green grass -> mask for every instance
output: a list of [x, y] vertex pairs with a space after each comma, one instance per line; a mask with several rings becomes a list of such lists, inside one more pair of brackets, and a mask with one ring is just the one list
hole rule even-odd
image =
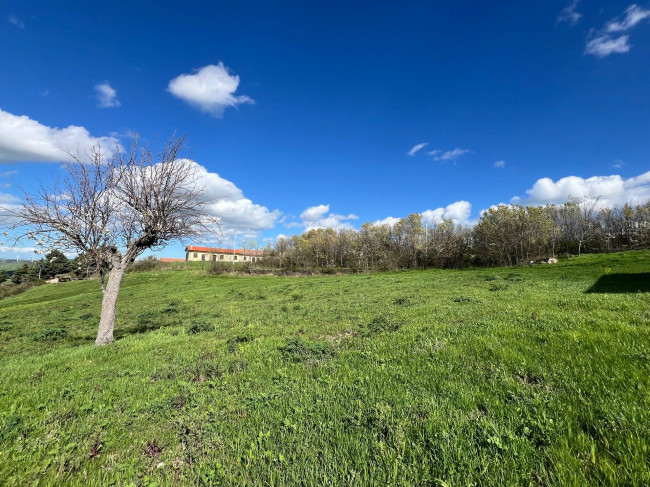
[[454, 271], [433, 270], [324, 277], [211, 276], [197, 266], [126, 275], [119, 303], [115, 344], [102, 348], [93, 347], [101, 299], [98, 282], [72, 282], [40, 287], [0, 302], [0, 477], [2, 485], [478, 485], [649, 485], [650, 473], [650, 251], [584, 256], [555, 265]]

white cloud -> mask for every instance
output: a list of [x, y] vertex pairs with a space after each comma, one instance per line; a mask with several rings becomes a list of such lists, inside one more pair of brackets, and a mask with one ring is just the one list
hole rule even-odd
[[21, 29], [25, 29], [25, 25], [23, 21], [16, 16], [16, 15], [13, 14], [8, 17], [8, 21], [15, 26]]
[[[21, 200], [17, 197], [11, 194], [5, 193], [0, 193], [0, 221], [3, 227], [8, 227], [17, 222], [15, 217], [16, 212], [20, 210], [21, 204]], [[2, 235], [2, 239], [3, 241], [6, 237]], [[0, 245], [4, 245], [1, 242]]]
[[495, 162], [493, 166], [495, 168], [504, 168], [506, 163], [505, 162], [504, 160], [499, 160]]
[[446, 151], [444, 152], [440, 150], [435, 150], [428, 152], [428, 154], [434, 156], [434, 160], [438, 161], [442, 161], [455, 160], [465, 154], [473, 152], [469, 149], [455, 148], [456, 149]]
[[625, 202], [634, 205], [645, 203], [650, 200], [650, 171], [635, 177], [624, 179], [620, 175], [602, 176], [596, 176], [585, 179], [574, 176], [563, 177], [556, 182], [549, 178], [543, 178], [536, 181], [523, 198], [516, 196], [511, 199], [511, 203], [516, 204], [530, 205], [561, 204], [568, 201], [570, 197], [581, 198], [586, 197], [599, 199], [598, 205], [602, 207], [622, 206]]
[[246, 95], [236, 96], [234, 94], [240, 83], [239, 76], [230, 74], [222, 62], [217, 65], [209, 65], [199, 69], [193, 74], [183, 74], [171, 80], [167, 88], [170, 93], [202, 111], [221, 118], [226, 107], [233, 107], [245, 103], [255, 103], [252, 99]]
[[623, 167], [624, 163], [625, 162], [620, 159], [619, 159], [615, 161], [615, 163], [611, 166], [618, 169], [619, 168]]
[[[451, 219], [455, 224], [470, 225], [471, 204], [467, 201], [460, 200], [445, 207], [425, 210], [421, 214], [422, 220], [430, 225], [434, 225], [440, 223], [444, 220]], [[377, 226], [382, 225], [388, 225], [392, 227], [399, 222], [400, 218], [390, 216], [381, 220], [377, 220], [372, 224]]]
[[348, 220], [355, 220], [359, 218], [355, 215], [350, 213], [348, 216], [331, 213], [329, 213], [330, 205], [320, 205], [306, 208], [300, 215], [305, 231], [321, 228], [331, 228], [337, 230], [354, 228]]
[[411, 150], [406, 155], [413, 156], [419, 151], [423, 148], [429, 144], [425, 142], [426, 143], [421, 143], [417, 144], [411, 148]]
[[92, 137], [86, 128], [72, 125], [65, 128], [48, 127], [26, 116], [17, 116], [0, 109], [0, 162], [59, 162], [67, 159], [66, 150], [75, 153], [90, 153], [90, 149], [99, 143], [108, 156], [112, 154], [119, 142], [115, 137]]
[[390, 216], [378, 221], [373, 222], [373, 225], [378, 226], [380, 226], [387, 225], [391, 227], [395, 225], [400, 219], [401, 218], [394, 217], [390, 217]]
[[325, 214], [329, 212], [329, 205], [317, 205], [319, 206], [310, 207], [306, 209], [301, 213], [300, 218], [304, 221], [315, 221], [321, 219]]
[[633, 3], [632, 5], [625, 10], [625, 15], [624, 19], [620, 20], [618, 18], [610, 20], [605, 27], [605, 31], [610, 33], [627, 31], [646, 18], [650, 17], [650, 10], [646, 10]]
[[[4, 259], [8, 259], [18, 256], [18, 254], [34, 254], [37, 249], [34, 247], [16, 247], [0, 246], [0, 252], [4, 254], [10, 254], [3, 256]], [[25, 259], [25, 255], [20, 255], [20, 259]], [[38, 259], [42, 258], [39, 255]]]
[[590, 54], [602, 59], [612, 54], [619, 54], [629, 52], [632, 46], [629, 41], [629, 35], [621, 35], [617, 37], [612, 37], [612, 34], [619, 33], [627, 31], [645, 19], [650, 17], [650, 10], [646, 10], [633, 3], [625, 10], [623, 19], [617, 17], [607, 22], [604, 28], [598, 31], [591, 31], [585, 49], [585, 54]]
[[566, 22], [573, 26], [578, 23], [582, 15], [576, 11], [576, 9], [580, 1], [581, 0], [573, 0], [570, 4], [561, 11], [557, 19], [558, 23]]
[[208, 205], [208, 211], [211, 215], [219, 218], [223, 233], [227, 235], [238, 234], [257, 235], [257, 232], [267, 229], [273, 228], [281, 214], [279, 210], [270, 211], [267, 207], [254, 203], [249, 199], [245, 197], [241, 189], [232, 182], [221, 177], [217, 173], [209, 172], [205, 167], [198, 165], [198, 185], [205, 187], [205, 196], [214, 201]]
[[20, 199], [17, 197], [11, 194], [4, 193], [0, 193], [0, 205], [2, 205], [2, 207], [8, 207], [6, 206], [16, 205], [20, 203]]
[[603, 58], [612, 54], [619, 53], [626, 53], [631, 49], [631, 45], [629, 43], [629, 36], [625, 35], [614, 39], [607, 35], [600, 35], [587, 42], [585, 49], [585, 54], [590, 54], [600, 58]]
[[434, 224], [442, 222], [443, 220], [450, 219], [456, 224], [468, 225], [470, 223], [471, 205], [468, 201], [461, 200], [453, 203], [443, 208], [430, 209], [425, 211], [421, 214], [424, 221]]
[[111, 87], [109, 83], [105, 82], [106, 83], [99, 84], [94, 87], [99, 104], [98, 106], [101, 108], [117, 107], [120, 106], [120, 102], [117, 99], [117, 93], [115, 89]]

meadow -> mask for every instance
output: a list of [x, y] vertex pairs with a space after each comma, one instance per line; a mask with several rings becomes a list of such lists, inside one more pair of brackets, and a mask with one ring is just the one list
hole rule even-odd
[[0, 301], [0, 480], [3, 486], [44, 485], [304, 485], [308, 486], [427, 485], [451, 486], [556, 485], [650, 485], [650, 250], [567, 259], [554, 265], [456, 270], [435, 270], [299, 277], [212, 275], [201, 264], [127, 274], [119, 297], [115, 344], [94, 348], [102, 294], [97, 281], [81, 281], [42, 286]]

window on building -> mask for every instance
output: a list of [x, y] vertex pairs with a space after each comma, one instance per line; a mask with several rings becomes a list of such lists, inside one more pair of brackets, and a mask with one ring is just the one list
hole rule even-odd
[[205, 254], [202, 254], [201, 259], [203, 261], [205, 261]]
[[252, 257], [251, 260], [253, 262], [255, 262], [255, 257]]
[[246, 255], [245, 257], [244, 255], [243, 260], [246, 261], [247, 259]]
[[220, 260], [224, 260], [224, 257], [226, 257], [222, 254], [219, 256]]
[[235, 261], [237, 260], [237, 256], [235, 254], [233, 257], [234, 262]]
[[216, 261], [216, 254], [213, 254], [212, 257], [212, 261]]

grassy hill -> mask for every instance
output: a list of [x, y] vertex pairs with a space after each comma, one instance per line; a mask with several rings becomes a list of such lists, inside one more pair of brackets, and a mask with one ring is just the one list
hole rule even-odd
[[33, 263], [29, 260], [24, 260], [0, 259], [0, 270], [4, 270], [11, 274], [14, 271], [25, 264], [29, 264]]
[[120, 296], [115, 344], [99, 349], [93, 346], [102, 298], [98, 282], [74, 282], [43, 286], [0, 302], [0, 473], [1, 485], [472, 485], [649, 485], [650, 479], [650, 251], [621, 254], [585, 256], [546, 266], [451, 271], [431, 270], [359, 275], [302, 277], [254, 277], [212, 276], [197, 267], [127, 274]]

